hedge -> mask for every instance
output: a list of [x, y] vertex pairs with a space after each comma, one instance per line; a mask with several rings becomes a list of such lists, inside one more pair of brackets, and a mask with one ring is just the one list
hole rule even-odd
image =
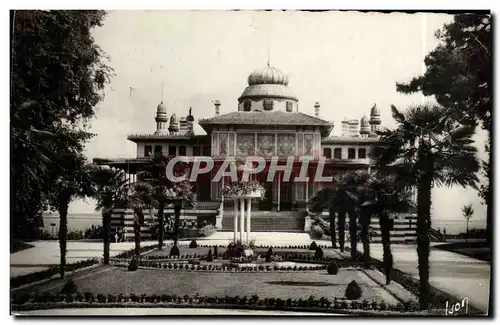
[[356, 311], [391, 311], [404, 312], [415, 311], [415, 306], [411, 304], [390, 305], [375, 300], [371, 301], [350, 301], [334, 298], [333, 300], [323, 297], [318, 298], [311, 296], [307, 299], [260, 298], [256, 294], [249, 297], [229, 296], [220, 297], [214, 296], [196, 296], [159, 295], [155, 294], [149, 295], [138, 295], [132, 294], [128, 296], [121, 294], [116, 295], [110, 294], [95, 294], [88, 292], [70, 295], [56, 294], [26, 294], [11, 299], [12, 310], [26, 310], [56, 308], [73, 308], [120, 307], [171, 307], [175, 305], [184, 305], [196, 307], [218, 306], [219, 308], [248, 307], [270, 308], [274, 310], [296, 310], [302, 308], [312, 311], [327, 311], [331, 312]]
[[[20, 287], [20, 286], [50, 278], [55, 275], [59, 274], [60, 266], [53, 266], [48, 269], [41, 271], [19, 276], [10, 279], [10, 283], [11, 289], [14, 288]], [[94, 258], [73, 263], [65, 265], [65, 272], [69, 272], [93, 265], [98, 264], [101, 260]]]

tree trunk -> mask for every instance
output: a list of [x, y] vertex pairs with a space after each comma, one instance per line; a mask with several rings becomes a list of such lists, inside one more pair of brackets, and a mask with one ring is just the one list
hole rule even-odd
[[469, 219], [467, 219], [466, 222], [466, 243], [468, 243], [469, 233]]
[[65, 269], [66, 263], [67, 239], [68, 228], [67, 227], [67, 217], [69, 204], [69, 200], [63, 199], [60, 204], [59, 209], [58, 207], [60, 220], [59, 230], [59, 234], [60, 256], [60, 278], [64, 278]]
[[140, 231], [141, 225], [140, 221], [142, 218], [142, 211], [136, 211], [134, 219], [134, 223], [133, 225], [134, 231], [135, 251], [135, 255], [138, 259], [140, 255], [140, 240], [141, 242], [140, 235]]
[[339, 213], [338, 217], [339, 235], [339, 244], [341, 252], [344, 252], [345, 232], [345, 224], [346, 212], [343, 210], [342, 209]]
[[372, 216], [368, 213], [363, 212], [361, 215], [362, 232], [361, 233], [362, 240], [363, 246], [363, 258], [364, 268], [367, 269], [369, 268], [370, 252], [370, 244], [369, 229], [371, 217]]
[[393, 265], [393, 260], [390, 245], [390, 241], [391, 221], [386, 213], [379, 214], [379, 221], [381, 232], [381, 237], [383, 249], [383, 264], [384, 270], [386, 277], [386, 285], [390, 284], [391, 280], [391, 276]]
[[164, 215], [165, 200], [162, 198], [160, 198], [158, 206], [158, 212], [157, 216], [158, 218], [158, 250], [162, 250], [163, 245], [164, 229]]
[[351, 253], [351, 257], [353, 260], [357, 258], [357, 216], [355, 212], [351, 212], [350, 214], [349, 212], [349, 229], [350, 237]]
[[428, 309], [430, 296], [429, 291], [429, 240], [430, 220], [431, 196], [432, 174], [428, 172], [421, 176], [419, 183], [417, 202], [417, 226], [416, 230], [417, 234], [417, 248], [418, 258], [419, 280], [419, 288], [420, 290], [419, 303], [422, 310]]
[[335, 211], [331, 208], [329, 209], [330, 221], [330, 230], [332, 246], [333, 248], [337, 248], [336, 237], [335, 216], [336, 218]]
[[103, 250], [103, 255], [104, 261], [102, 262], [106, 265], [109, 264], [110, 252], [110, 231], [111, 217], [112, 211], [105, 208], [104, 207], [102, 211], [103, 231], [103, 246], [104, 246]]

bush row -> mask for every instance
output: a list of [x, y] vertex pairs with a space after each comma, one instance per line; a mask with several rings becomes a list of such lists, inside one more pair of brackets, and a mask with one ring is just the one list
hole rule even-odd
[[[11, 288], [15, 288], [24, 285], [34, 282], [40, 281], [51, 277], [59, 273], [59, 266], [53, 266], [46, 270], [41, 271], [19, 276], [10, 279], [10, 284]], [[100, 262], [99, 259], [93, 258], [65, 265], [65, 272], [69, 272], [96, 264]]]
[[121, 294], [117, 295], [109, 294], [105, 295], [100, 293], [96, 295], [90, 292], [84, 292], [71, 295], [55, 294], [27, 294], [11, 299], [12, 307], [13, 310], [24, 309], [29, 309], [30, 304], [34, 308], [40, 308], [40, 304], [58, 304], [62, 306], [69, 304], [72, 306], [78, 303], [95, 304], [137, 303], [156, 304], [168, 304], [203, 305], [228, 305], [255, 306], [270, 307], [275, 309], [296, 307], [316, 309], [353, 310], [394, 311], [416, 311], [416, 305], [410, 303], [394, 305], [389, 305], [384, 302], [363, 300], [363, 301], [339, 299], [335, 298], [332, 300], [324, 297], [318, 298], [311, 296], [307, 299], [260, 298], [259, 296], [253, 295], [249, 297], [229, 296], [222, 297], [210, 296], [199, 296], [198, 294], [194, 296], [160, 295], [155, 294], [151, 295], [138, 295], [132, 294], [128, 296]]
[[[139, 261], [139, 267], [160, 268], [174, 270], [208, 271], [245, 272], [255, 272], [259, 271], [261, 272], [284, 271], [305, 271], [322, 270], [327, 269], [327, 265], [315, 266], [271, 266], [267, 265], [267, 266], [262, 265], [255, 267], [239, 267], [228, 265], [201, 265], [182, 263], [163, 263], [144, 261]], [[117, 263], [114, 265], [125, 265], [122, 263]]]
[[[130, 258], [134, 256], [135, 254], [135, 249], [129, 249], [131, 250], [124, 251], [121, 253], [113, 257], [114, 258]], [[158, 247], [158, 244], [153, 244], [155, 245], [141, 246], [140, 249], [140, 254], [142, 254], [150, 250], [154, 249]]]
[[[272, 248], [277, 249], [309, 249], [311, 245], [284, 245], [280, 246], [272, 246]], [[213, 245], [197, 244], [197, 247], [204, 247], [209, 248], [214, 246], [226, 248], [228, 246], [226, 245]], [[257, 249], [267, 249], [271, 246], [267, 245], [254, 245], [253, 249], [259, 248]], [[317, 245], [317, 247], [320, 247], [324, 249], [329, 248], [333, 248], [332, 246], [322, 245]]]

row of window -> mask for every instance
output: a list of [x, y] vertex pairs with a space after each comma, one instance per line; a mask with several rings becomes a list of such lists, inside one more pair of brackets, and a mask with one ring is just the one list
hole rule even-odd
[[[348, 159], [363, 159], [367, 158], [367, 152], [365, 148], [359, 148], [358, 151], [358, 155], [356, 158], [356, 149], [354, 148], [348, 148]], [[340, 148], [335, 148], [333, 154], [333, 158], [336, 159], [342, 159], [342, 149]], [[327, 159], [331, 159], [332, 157], [332, 150], [329, 148], [324, 148], [323, 151], [323, 156], [327, 158]]]
[[[162, 145], [155, 145], [153, 150], [153, 145], [145, 145], [144, 150], [144, 157], [150, 157], [158, 155], [163, 155], [162, 149]], [[187, 154], [187, 146], [182, 146], [170, 145], [168, 148], [168, 156], [177, 156], [175, 155], [186, 156]], [[193, 146], [193, 156], [211, 156], [210, 148], [206, 146]]]
[[[274, 102], [273, 100], [269, 99], [265, 99], [263, 102], [263, 106], [264, 110], [270, 111], [273, 110]], [[245, 100], [244, 103], [244, 111], [251, 111], [251, 100]], [[289, 101], [287, 101], [286, 104], [286, 111], [288, 112], [292, 112], [293, 110], [293, 102]]]

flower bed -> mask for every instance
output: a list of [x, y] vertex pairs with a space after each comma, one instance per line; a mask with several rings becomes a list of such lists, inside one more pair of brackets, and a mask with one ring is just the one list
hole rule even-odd
[[226, 197], [253, 197], [257, 199], [264, 199], [266, 190], [262, 184], [256, 181], [250, 180], [251, 181], [234, 182], [226, 186], [222, 189], [221, 194]]
[[65, 308], [133, 307], [171, 307], [178, 306], [204, 308], [208, 307], [219, 308], [242, 308], [284, 310], [329, 312], [336, 313], [369, 314], [377, 311], [383, 314], [391, 311], [396, 312], [410, 312], [415, 311], [414, 305], [408, 304], [389, 305], [383, 302], [373, 301], [350, 301], [336, 298], [332, 300], [324, 297], [317, 298], [311, 295], [308, 299], [301, 299], [261, 298], [256, 295], [249, 297], [227, 296], [223, 297], [211, 296], [196, 296], [156, 295], [138, 295], [132, 294], [128, 296], [121, 294], [117, 295], [109, 294], [95, 294], [87, 293], [78, 293], [73, 295], [29, 294], [11, 299], [12, 310], [18, 311], [27, 310]]
[[[10, 283], [11, 289], [15, 288], [31, 283], [47, 279], [59, 274], [60, 266], [53, 266], [46, 270], [41, 271], [15, 277], [10, 279]], [[65, 265], [65, 272], [70, 272], [87, 267], [100, 263], [100, 259], [93, 258]]]

